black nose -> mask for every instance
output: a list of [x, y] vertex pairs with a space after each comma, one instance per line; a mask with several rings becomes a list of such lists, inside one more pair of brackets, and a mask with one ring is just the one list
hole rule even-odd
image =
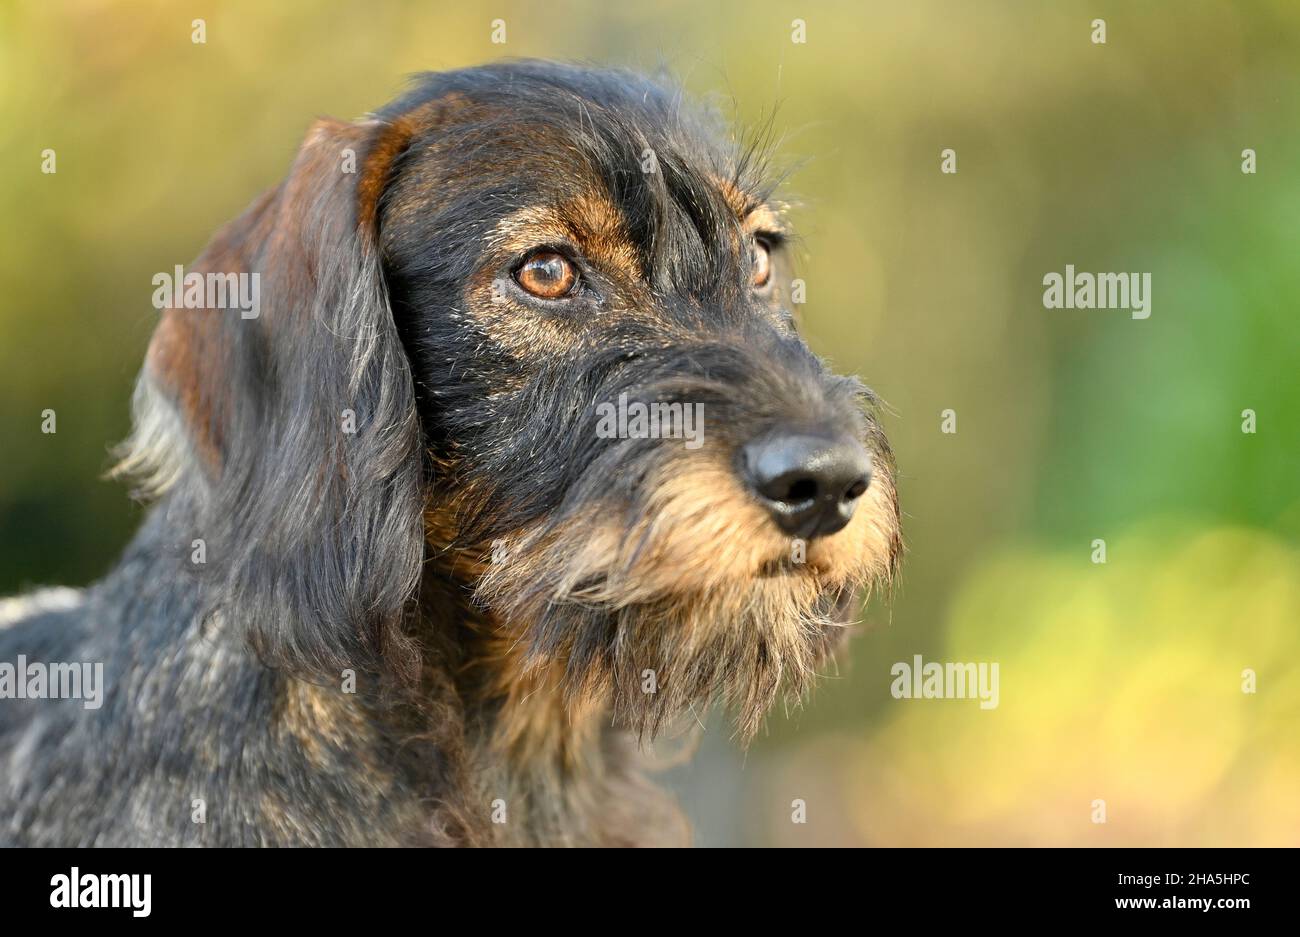
[[743, 467], [747, 482], [783, 531], [793, 536], [806, 539], [833, 534], [849, 523], [859, 498], [867, 491], [871, 478], [871, 461], [863, 446], [852, 438], [788, 429], [775, 430], [748, 443], [742, 450]]

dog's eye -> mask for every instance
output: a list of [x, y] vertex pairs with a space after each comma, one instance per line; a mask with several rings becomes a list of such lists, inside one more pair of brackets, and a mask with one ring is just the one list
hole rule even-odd
[[577, 282], [577, 272], [573, 263], [560, 254], [553, 251], [539, 251], [526, 259], [515, 272], [514, 276], [517, 283], [529, 294], [542, 299], [560, 299], [570, 294]]
[[762, 289], [767, 286], [771, 278], [772, 269], [770, 249], [768, 245], [761, 240], [755, 240], [751, 245], [752, 263], [752, 271], [751, 286], [755, 289]]

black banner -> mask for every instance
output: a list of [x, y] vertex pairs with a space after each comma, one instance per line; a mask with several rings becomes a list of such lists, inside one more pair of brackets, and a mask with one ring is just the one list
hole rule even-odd
[[443, 914], [457, 920], [477, 909], [495, 921], [503, 910], [560, 906], [581, 914], [585, 906], [630, 902], [652, 919], [683, 903], [730, 907], [742, 918], [776, 900], [793, 910], [805, 904], [855, 914], [896, 916], [922, 910], [926, 921], [967, 920], [1020, 922], [1105, 917], [1184, 923], [1199, 919], [1229, 926], [1243, 915], [1281, 911], [1295, 856], [1279, 850], [964, 850], [837, 851], [727, 856], [724, 875], [704, 850], [669, 857], [659, 852], [603, 858], [593, 870], [590, 855], [545, 858], [524, 851], [455, 853], [435, 851], [253, 850], [41, 850], [0, 852], [5, 913], [12, 922], [34, 917], [83, 924], [109, 919], [130, 927], [200, 921], [209, 924], [289, 919], [298, 924], [339, 924], [352, 919], [374, 921], [376, 913], [417, 914], [436, 929]]

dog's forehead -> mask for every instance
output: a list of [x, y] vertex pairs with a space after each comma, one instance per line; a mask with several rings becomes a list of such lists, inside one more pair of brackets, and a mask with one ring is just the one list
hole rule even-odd
[[484, 245], [525, 249], [528, 241], [577, 240], [603, 245], [619, 265], [642, 272], [685, 273], [683, 262], [692, 260], [691, 278], [702, 282], [719, 275], [723, 266], [744, 262], [743, 234], [758, 231], [784, 232], [785, 224], [749, 161], [724, 142], [711, 123], [660, 87], [618, 74], [544, 71], [452, 86], [387, 118], [413, 122], [412, 140], [385, 203], [390, 229], [425, 237], [450, 230]]
[[427, 183], [438, 182], [466, 189], [509, 190], [519, 196], [589, 198], [605, 194], [615, 197], [652, 190], [659, 181], [718, 197], [741, 218], [763, 200], [760, 194], [746, 190], [727, 149], [704, 126], [668, 123], [672, 116], [649, 109], [627, 111], [607, 109], [584, 97], [569, 93], [522, 93], [518, 86], [486, 97], [453, 93], [418, 109], [407, 118], [414, 126], [408, 153], [403, 161], [409, 178]]

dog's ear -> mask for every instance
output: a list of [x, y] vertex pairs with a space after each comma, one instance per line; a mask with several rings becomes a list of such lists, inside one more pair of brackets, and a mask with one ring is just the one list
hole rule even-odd
[[[393, 321], [377, 246], [381, 196], [410, 138], [407, 122], [319, 122], [310, 131], [285, 182], [220, 232], [189, 271], [155, 332], [135, 399], [136, 427], [119, 470], [141, 477], [148, 494], [170, 492], [160, 508], [205, 542], [207, 612], [220, 630], [237, 627], [272, 665], [333, 677], [346, 668], [410, 670], [416, 658], [402, 625], [418, 583], [424, 549], [421, 439], [410, 366]], [[213, 302], [213, 274], [224, 274], [226, 301], [218, 309]]]

